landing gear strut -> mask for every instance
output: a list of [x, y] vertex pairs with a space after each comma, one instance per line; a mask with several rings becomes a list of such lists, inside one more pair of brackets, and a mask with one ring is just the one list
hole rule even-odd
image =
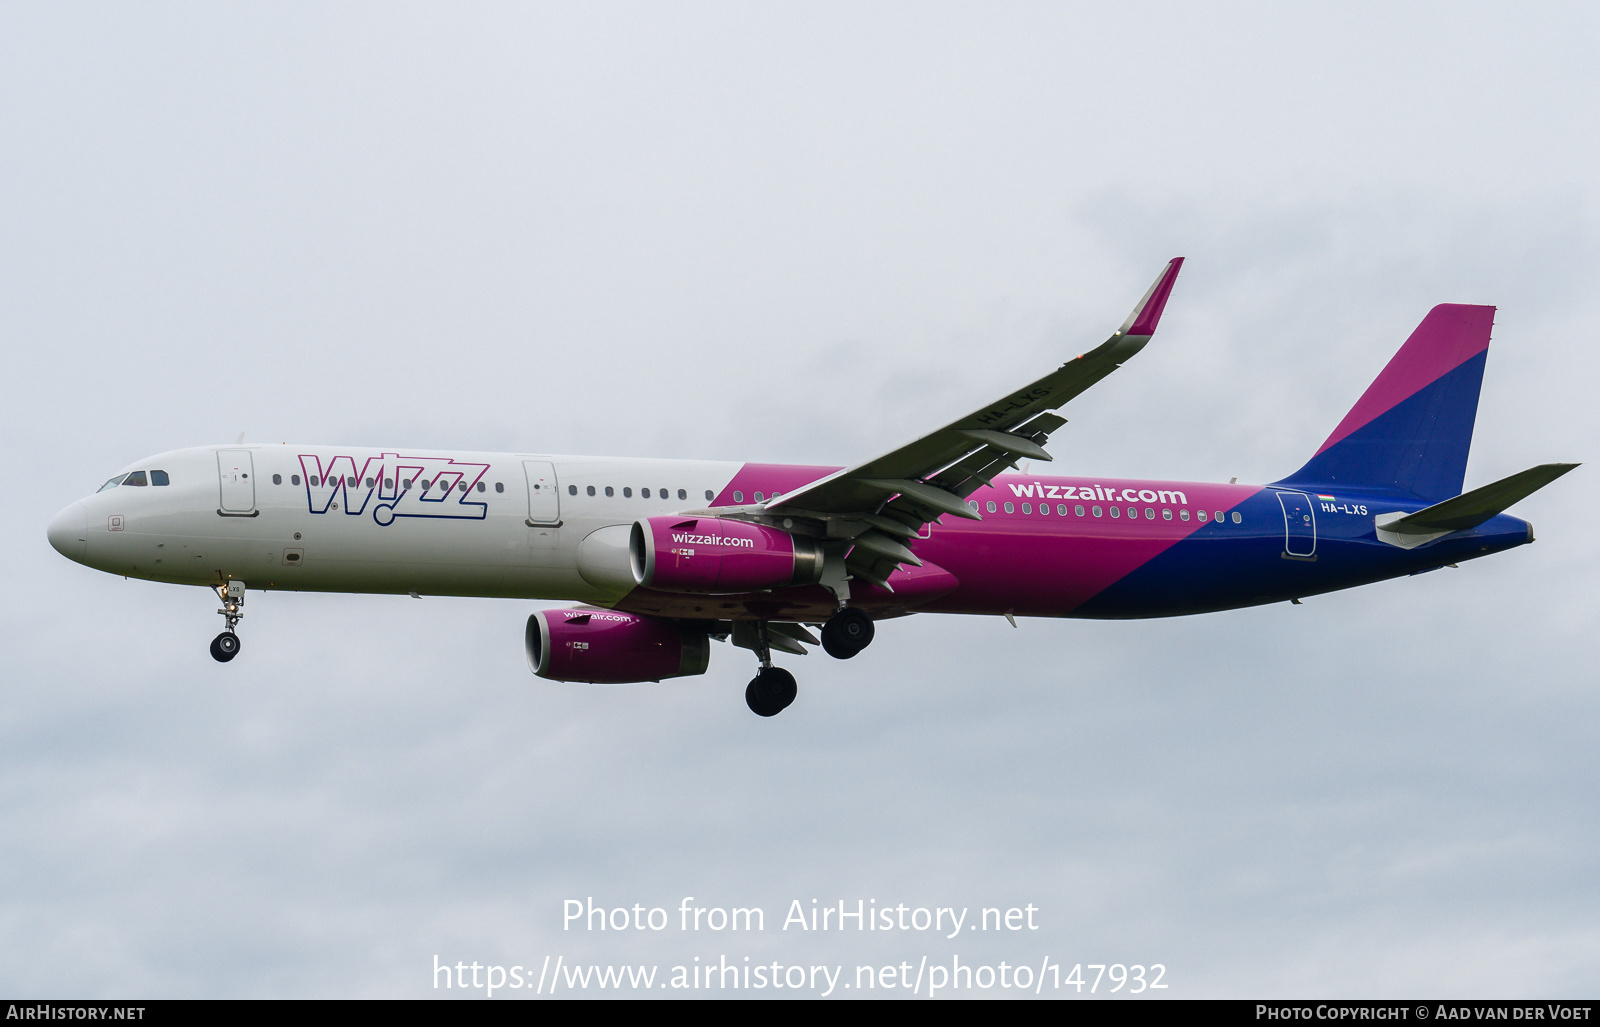
[[216, 612], [225, 617], [225, 630], [210, 643], [210, 653], [215, 660], [225, 663], [232, 660], [240, 651], [240, 641], [236, 633], [236, 626], [243, 616], [242, 610], [245, 594], [245, 583], [237, 581], [231, 581], [224, 585], [213, 586], [224, 606]]
[[821, 631], [822, 646], [829, 655], [839, 659], [849, 659], [861, 652], [873, 641], [875, 629], [870, 616], [857, 607], [842, 607], [825, 623]]
[[781, 712], [796, 700], [797, 685], [792, 673], [772, 665], [769, 627], [764, 621], [756, 623], [756, 636], [754, 648], [760, 661], [760, 670], [747, 686], [745, 696], [747, 704], [752, 711], [761, 717], [771, 717]]

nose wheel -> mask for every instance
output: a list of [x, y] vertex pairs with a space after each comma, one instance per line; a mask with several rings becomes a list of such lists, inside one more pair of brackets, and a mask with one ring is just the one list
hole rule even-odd
[[210, 643], [210, 654], [218, 662], [227, 663], [238, 655], [241, 644], [235, 628], [243, 616], [242, 609], [245, 596], [245, 583], [237, 581], [231, 581], [224, 585], [213, 586], [224, 606], [216, 612], [225, 617], [225, 630]]
[[219, 662], [225, 663], [231, 661], [238, 653], [240, 649], [240, 641], [237, 635], [231, 631], [225, 631], [214, 638], [210, 645], [210, 652], [212, 657]]

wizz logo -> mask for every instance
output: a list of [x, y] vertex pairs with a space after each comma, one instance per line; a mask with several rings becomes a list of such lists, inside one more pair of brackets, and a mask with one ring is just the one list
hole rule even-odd
[[378, 457], [367, 457], [358, 465], [355, 457], [337, 455], [326, 460], [315, 454], [299, 455], [310, 513], [319, 514], [341, 512], [349, 516], [361, 516], [369, 511], [378, 525], [389, 525], [398, 517], [485, 519], [488, 504], [473, 499], [479, 483], [489, 468], [487, 464], [465, 463], [442, 457], [409, 457], [387, 452]]

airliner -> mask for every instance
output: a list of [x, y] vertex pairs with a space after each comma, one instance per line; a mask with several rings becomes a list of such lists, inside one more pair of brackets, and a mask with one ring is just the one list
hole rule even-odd
[[139, 460], [60, 512], [48, 526], [48, 541], [68, 559], [115, 575], [215, 589], [226, 626], [209, 647], [217, 662], [235, 659], [247, 589], [513, 598], [577, 603], [530, 614], [523, 639], [532, 672], [549, 680], [591, 683], [654, 682], [706, 672], [713, 639], [753, 651], [759, 666], [744, 695], [754, 714], [771, 717], [795, 701], [797, 682], [773, 658], [819, 645], [832, 657], [850, 660], [872, 643], [877, 622], [917, 613], [1096, 618], [1167, 617], [1277, 603], [1448, 566], [1532, 542], [1532, 525], [1503, 511], [1578, 465], [1543, 464], [1465, 493], [1461, 490], [1496, 308], [1452, 303], [1434, 307], [1308, 462], [1286, 478], [1264, 485], [1027, 474], [1023, 470], [1052, 460], [1045, 443], [1067, 421], [1055, 412], [1144, 349], [1156, 330], [1184, 259], [1174, 258], [1110, 339], [1015, 392], [874, 459], [850, 467], [245, 443], [174, 450]]

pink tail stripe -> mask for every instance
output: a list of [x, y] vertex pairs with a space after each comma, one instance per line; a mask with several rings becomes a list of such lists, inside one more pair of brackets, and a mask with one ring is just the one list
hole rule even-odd
[[1496, 307], [1483, 305], [1441, 304], [1431, 310], [1380, 374], [1318, 450], [1319, 455], [1488, 348]]

